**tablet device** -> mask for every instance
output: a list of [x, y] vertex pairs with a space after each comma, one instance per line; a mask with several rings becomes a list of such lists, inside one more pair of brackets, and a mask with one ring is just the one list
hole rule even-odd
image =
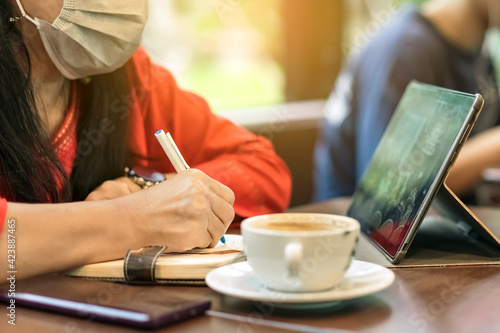
[[391, 263], [396, 264], [403, 258], [428, 210], [442, 185], [461, 147], [469, 135], [483, 104], [483, 99], [479, 94], [473, 95], [450, 90], [413, 81], [408, 86], [369, 164], [356, 188], [348, 214], [360, 222], [362, 231], [368, 238], [386, 257]]

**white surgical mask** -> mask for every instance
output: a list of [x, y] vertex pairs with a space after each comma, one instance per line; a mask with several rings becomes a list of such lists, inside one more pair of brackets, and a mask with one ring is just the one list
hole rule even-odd
[[37, 18], [33, 18], [27, 15], [19, 0], [16, 1], [23, 16], [37, 26], [46, 51], [57, 68], [66, 77], [72, 80], [111, 72], [123, 66], [132, 56], [139, 47], [148, 13], [148, 0], [65, 0], [61, 12], [53, 24]]

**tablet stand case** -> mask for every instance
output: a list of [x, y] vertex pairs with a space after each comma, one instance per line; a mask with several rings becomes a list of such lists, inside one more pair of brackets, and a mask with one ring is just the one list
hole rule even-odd
[[[470, 229], [466, 223], [462, 222], [465, 218], [469, 219], [474, 217], [467, 207], [460, 202], [456, 197], [446, 186], [442, 186], [434, 200], [433, 205], [420, 227], [405, 256], [400, 263], [395, 265], [389, 262], [377, 247], [371, 243], [366, 235], [362, 233], [356, 251], [355, 259], [371, 262], [384, 266], [397, 268], [414, 267], [488, 265], [500, 265], [500, 249], [474, 234], [474, 231]], [[322, 203], [315, 205], [310, 205], [307, 211], [312, 212], [346, 215], [351, 199], [336, 199], [329, 206]], [[476, 207], [474, 211], [475, 215], [483, 219], [483, 225], [494, 230], [495, 219], [500, 216], [500, 210], [494, 215], [495, 208]], [[448, 218], [442, 214], [446, 209], [448, 213]], [[456, 223], [449, 218], [453, 216]]]

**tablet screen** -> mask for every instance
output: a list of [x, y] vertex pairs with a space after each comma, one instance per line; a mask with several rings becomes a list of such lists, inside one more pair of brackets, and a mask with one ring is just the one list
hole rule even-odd
[[476, 115], [472, 108], [476, 96], [418, 83], [413, 81], [405, 92], [362, 178], [357, 186], [348, 215], [358, 220], [364, 233], [390, 257], [394, 258], [404, 243], [413, 224], [420, 221], [425, 213], [447, 170], [449, 160], [458, 145], [459, 139], [467, 131], [466, 126], [471, 123]]

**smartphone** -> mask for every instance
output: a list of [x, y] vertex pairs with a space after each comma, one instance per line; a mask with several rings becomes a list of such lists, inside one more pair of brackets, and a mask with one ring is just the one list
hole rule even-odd
[[[0, 287], [0, 301], [9, 304], [14, 300], [14, 305], [75, 317], [87, 321], [101, 322], [130, 327], [146, 329], [153, 329], [169, 325], [201, 315], [210, 308], [211, 302], [202, 296], [197, 297], [190, 290], [197, 287], [136, 286], [132, 286], [116, 283], [57, 276], [53, 276], [25, 281], [19, 281], [15, 292], [9, 292], [7, 287]], [[183, 293], [182, 288], [187, 288], [190, 292]]]

